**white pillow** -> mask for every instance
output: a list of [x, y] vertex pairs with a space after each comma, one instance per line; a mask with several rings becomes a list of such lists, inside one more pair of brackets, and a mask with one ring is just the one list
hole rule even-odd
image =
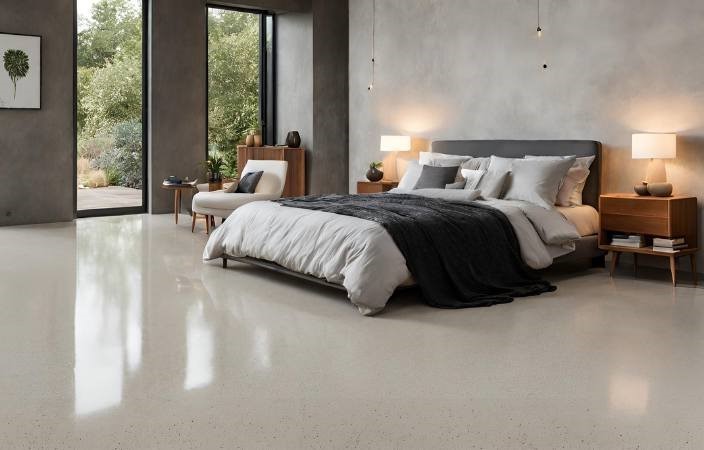
[[490, 161], [490, 157], [472, 157], [472, 158], [462, 163], [460, 167], [461, 169], [478, 170], [482, 170], [487, 171]]
[[481, 178], [477, 187], [481, 194], [481, 197], [485, 199], [492, 198], [500, 198], [509, 175], [508, 171], [501, 172], [488, 170]]
[[490, 159], [489, 165], [487, 170], [496, 172], [500, 173], [512, 171], [512, 165], [514, 161], [521, 160], [517, 158], [508, 158], [500, 157], [492, 155]]
[[561, 159], [520, 159], [512, 162], [512, 170], [510, 183], [504, 198], [508, 200], [523, 200], [548, 209], [553, 208], [562, 182], [567, 172], [574, 163], [576, 157]]
[[465, 181], [464, 189], [471, 190], [475, 190], [480, 182], [482, 177], [486, 172], [485, 170], [479, 170], [461, 169], [461, 174]]
[[[559, 206], [578, 206], [582, 205], [582, 193], [590, 172], [589, 168], [595, 159], [595, 156], [577, 157], [575, 163], [568, 171], [558, 192], [556, 203]], [[563, 159], [571, 157], [553, 156], [538, 156], [526, 155], [525, 159], [540, 159], [544, 160], [553, 159]]]
[[422, 167], [417, 161], [413, 160], [408, 162], [405, 173], [399, 182], [398, 187], [400, 189], [408, 190], [412, 190], [415, 186], [420, 178]]
[[420, 152], [419, 157], [419, 163], [422, 165], [431, 165], [441, 167], [459, 166], [466, 161], [472, 159], [472, 156], [453, 155], [440, 153], [426, 152]]

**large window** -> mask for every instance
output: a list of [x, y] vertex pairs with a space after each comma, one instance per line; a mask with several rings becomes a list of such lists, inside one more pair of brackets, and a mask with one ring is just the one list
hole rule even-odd
[[208, 156], [223, 160], [222, 176], [233, 178], [237, 176], [236, 146], [245, 142], [246, 135], [253, 133], [261, 135], [263, 144], [275, 144], [274, 103], [274, 18], [270, 14], [213, 6], [208, 6]]
[[76, 64], [77, 96], [76, 100], [77, 158], [77, 207], [79, 216], [134, 212], [143, 212], [145, 208], [145, 189], [144, 89], [145, 7], [142, 0], [76, 0], [77, 14]]

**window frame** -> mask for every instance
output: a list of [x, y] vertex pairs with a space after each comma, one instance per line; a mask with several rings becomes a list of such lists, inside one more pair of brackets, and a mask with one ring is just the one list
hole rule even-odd
[[[261, 130], [263, 145], [275, 145], [277, 137], [276, 128], [276, 63], [277, 51], [276, 47], [277, 33], [276, 15], [270, 11], [239, 7], [206, 2], [205, 6], [206, 10], [205, 21], [206, 36], [205, 40], [206, 50], [206, 62], [205, 66], [206, 76], [205, 81], [206, 113], [205, 122], [206, 126], [205, 147], [205, 157], [209, 157], [209, 72], [209, 9], [215, 9], [259, 15], [259, 29], [260, 33], [259, 52], [259, 120], [262, 125]], [[267, 23], [270, 19], [271, 23], [271, 55], [267, 50]]]
[[148, 212], [149, 184], [148, 170], [149, 152], [149, 85], [148, 81], [149, 71], [150, 16], [150, 0], [141, 0], [142, 4], [142, 142], [142, 205], [138, 207], [106, 208], [78, 210], [77, 197], [78, 187], [77, 172], [78, 150], [78, 113], [77, 109], [78, 105], [78, 66], [77, 62], [78, 52], [78, 0], [73, 0], [73, 133], [74, 137], [73, 154], [73, 202], [74, 218], [81, 218], [138, 214], [144, 214]]

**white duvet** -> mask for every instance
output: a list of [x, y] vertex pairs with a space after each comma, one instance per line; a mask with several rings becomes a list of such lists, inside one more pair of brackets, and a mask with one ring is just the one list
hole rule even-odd
[[[314, 276], [345, 287], [351, 302], [365, 315], [372, 315], [382, 310], [395, 289], [411, 279], [404, 258], [385, 229], [377, 223], [353, 217], [283, 206], [272, 202], [254, 202], [238, 208], [211, 236], [204, 251], [204, 260], [211, 260], [227, 255], [234, 257], [251, 257], [274, 262], [290, 270]], [[521, 201], [490, 200], [480, 202], [498, 209], [506, 215], [516, 232], [524, 261], [535, 270], [552, 265], [553, 258], [574, 251], [574, 242], [580, 237], [575, 227], [556, 210], [549, 210]]]

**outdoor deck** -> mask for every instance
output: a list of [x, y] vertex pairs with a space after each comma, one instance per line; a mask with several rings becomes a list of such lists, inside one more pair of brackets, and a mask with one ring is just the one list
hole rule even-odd
[[84, 210], [114, 208], [139, 207], [142, 205], [142, 191], [137, 189], [115, 186], [99, 188], [78, 189], [77, 196], [77, 208], [79, 211]]

